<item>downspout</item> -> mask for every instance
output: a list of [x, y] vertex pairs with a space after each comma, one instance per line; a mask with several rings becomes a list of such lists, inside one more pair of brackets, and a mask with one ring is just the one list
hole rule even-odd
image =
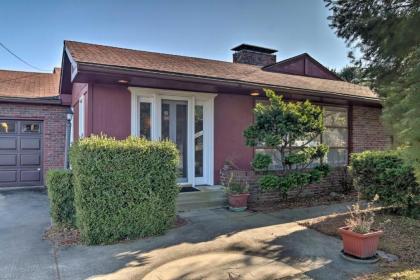
[[64, 165], [65, 169], [69, 169], [70, 168], [69, 157], [69, 152], [70, 148], [72, 131], [73, 115], [73, 111], [71, 107], [69, 107], [67, 111], [66, 118], [67, 119], [66, 124], [66, 135], [65, 152]]

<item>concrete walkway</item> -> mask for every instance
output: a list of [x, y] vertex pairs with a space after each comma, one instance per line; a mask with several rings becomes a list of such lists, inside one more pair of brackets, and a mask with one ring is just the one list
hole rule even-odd
[[[24, 199], [37, 199], [39, 212], [34, 214], [38, 218], [38, 226], [30, 229], [33, 233], [20, 235], [22, 245], [16, 245], [12, 231], [18, 234], [19, 229], [6, 231], [11, 232], [0, 244], [8, 246], [9, 254], [1, 250], [0, 257], [1, 264], [0, 279], [35, 279], [259, 279], [351, 279], [354, 275], [375, 270], [377, 266], [350, 263], [340, 258], [338, 254], [341, 248], [341, 243], [338, 239], [326, 236], [317, 232], [298, 225], [296, 221], [347, 210], [345, 204], [298, 209], [284, 210], [269, 214], [245, 212], [241, 213], [233, 213], [223, 209], [210, 209], [185, 212], [181, 215], [190, 222], [185, 226], [170, 230], [166, 235], [106, 246], [77, 246], [59, 249], [58, 256], [57, 274], [55, 273], [54, 250], [39, 238], [43, 228], [47, 226], [48, 210], [42, 207], [46, 204], [45, 194], [11, 194], [3, 197], [0, 203], [0, 216], [9, 215], [7, 209], [24, 208], [20, 213], [25, 213], [33, 208]], [[38, 264], [37, 269], [28, 270], [23, 268], [28, 264]], [[20, 205], [3, 204], [9, 200]], [[35, 257], [31, 253], [31, 248], [37, 248]], [[11, 261], [7, 254], [19, 259]], [[27, 222], [36, 224], [25, 219], [18, 224]], [[13, 219], [9, 219], [7, 223], [14, 224]], [[13, 242], [13, 246], [5, 245]]]

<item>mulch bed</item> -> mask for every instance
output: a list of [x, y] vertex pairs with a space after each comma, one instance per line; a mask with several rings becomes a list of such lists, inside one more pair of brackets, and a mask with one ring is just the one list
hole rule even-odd
[[[47, 228], [42, 238], [50, 241], [56, 246], [65, 247], [69, 246], [73, 246], [82, 244], [80, 238], [80, 233], [78, 229], [73, 228], [61, 227], [56, 227], [52, 226]], [[171, 228], [178, 228], [186, 225], [188, 222], [187, 220], [177, 215], [174, 223]], [[125, 242], [129, 240], [123, 240], [120, 242]]]
[[336, 196], [332, 196], [328, 195], [316, 197], [302, 197], [295, 199], [290, 199], [273, 204], [267, 204], [255, 206], [250, 205], [250, 209], [254, 211], [265, 212], [272, 212], [278, 210], [292, 208], [302, 208], [318, 206], [323, 205], [328, 205], [346, 202], [355, 202], [357, 199], [357, 193], [356, 192], [348, 194], [339, 194]]

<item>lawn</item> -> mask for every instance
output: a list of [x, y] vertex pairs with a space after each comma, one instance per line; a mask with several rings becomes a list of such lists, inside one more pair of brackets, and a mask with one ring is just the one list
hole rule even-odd
[[[380, 263], [381, 271], [377, 273], [369, 275], [364, 275], [356, 279], [359, 280], [383, 280], [388, 279], [409, 280], [420, 279], [420, 240], [419, 236], [420, 230], [420, 220], [394, 215], [382, 213], [376, 213], [375, 226], [377, 227], [385, 221], [389, 220], [385, 227], [385, 235], [380, 239], [379, 249], [391, 254], [399, 256], [399, 261], [395, 263]], [[344, 225], [344, 221], [348, 218], [348, 214], [339, 214], [303, 221], [301, 225], [311, 228], [328, 235], [340, 238], [336, 229]]]

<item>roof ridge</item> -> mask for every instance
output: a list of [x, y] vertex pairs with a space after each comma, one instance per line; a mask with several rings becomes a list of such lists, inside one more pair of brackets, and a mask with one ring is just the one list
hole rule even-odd
[[19, 73], [24, 74], [40, 74], [53, 75], [53, 72], [43, 72], [27, 71], [18, 70], [4, 69], [0, 69], [1, 72]]
[[237, 63], [221, 60], [206, 58], [197, 57], [184, 55], [166, 53], [158, 52], [128, 48], [114, 46], [99, 44], [82, 42], [78, 41], [68, 40], [64, 40], [65, 44], [67, 42], [79, 44], [83, 44], [87, 45], [104, 47], [109, 48], [125, 50], [139, 52], [154, 54], [169, 56], [175, 57], [188, 58], [200, 60], [205, 61], [209, 61], [222, 63], [226, 63], [230, 65], [239, 65], [258, 69], [262, 68], [259, 66], [251, 65], [247, 64]]

